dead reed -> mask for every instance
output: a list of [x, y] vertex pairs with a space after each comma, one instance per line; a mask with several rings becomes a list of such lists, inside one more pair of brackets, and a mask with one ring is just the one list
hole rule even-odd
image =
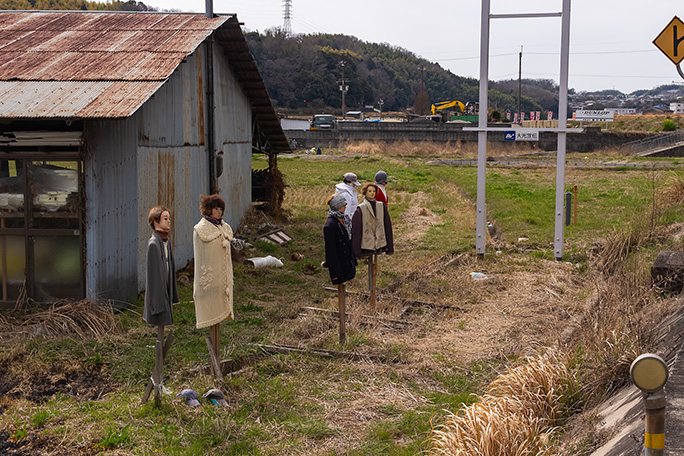
[[7, 316], [0, 323], [0, 338], [8, 338], [19, 335], [43, 336], [56, 338], [65, 336], [74, 337], [84, 340], [93, 338], [100, 339], [111, 334], [116, 327], [116, 320], [112, 305], [105, 301], [99, 304], [94, 304], [89, 298], [80, 301], [68, 300], [60, 300], [55, 302], [46, 310], [11, 319]]
[[551, 438], [560, 419], [564, 417], [584, 399], [584, 392], [580, 388], [575, 374], [568, 369], [563, 355], [552, 353], [529, 359], [526, 363], [497, 378], [478, 402], [466, 408], [459, 414], [450, 416], [445, 424], [433, 430], [433, 446], [431, 454], [455, 456], [464, 455], [501, 456], [515, 456], [548, 454]]
[[673, 173], [670, 177], [666, 186], [663, 191], [663, 199], [665, 203], [672, 206], [677, 205], [684, 203], [684, 178], [681, 176]]

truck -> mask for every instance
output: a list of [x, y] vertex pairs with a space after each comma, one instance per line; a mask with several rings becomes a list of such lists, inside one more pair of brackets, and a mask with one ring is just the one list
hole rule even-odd
[[314, 116], [311, 122], [310, 127], [311, 130], [324, 129], [331, 129], [335, 127], [335, 119], [333, 115], [329, 114], [319, 114]]

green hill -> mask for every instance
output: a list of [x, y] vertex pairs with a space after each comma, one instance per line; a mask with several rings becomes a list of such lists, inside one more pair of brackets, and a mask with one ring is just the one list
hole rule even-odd
[[[348, 110], [361, 109], [365, 106], [379, 107], [378, 100], [383, 99], [383, 111], [403, 111], [413, 106], [423, 86], [431, 103], [448, 100], [458, 100], [462, 102], [477, 102], [479, 90], [477, 79], [458, 76], [436, 64], [419, 57], [410, 51], [390, 44], [365, 42], [351, 36], [323, 34], [289, 36], [276, 28], [264, 32], [246, 32], [246, 38], [274, 104], [281, 111], [307, 113], [329, 110], [341, 112], [340, 80], [344, 77], [349, 88], [345, 101]], [[522, 110], [557, 110], [557, 86], [551, 81], [526, 81], [524, 85]], [[513, 110], [517, 107], [517, 80], [514, 85], [507, 82], [492, 83], [489, 95], [491, 106], [502, 111]]]

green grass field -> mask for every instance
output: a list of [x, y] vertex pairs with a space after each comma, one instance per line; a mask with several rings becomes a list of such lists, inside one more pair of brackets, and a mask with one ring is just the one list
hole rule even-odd
[[[181, 303], [174, 308], [175, 325], [170, 328], [176, 338], [164, 367], [164, 385], [169, 391], [158, 410], [152, 400], [139, 404], [154, 361], [155, 329], [143, 323], [140, 300], [116, 316], [116, 327], [99, 339], [18, 335], [5, 331], [18, 315], [0, 316], [0, 448], [11, 454], [71, 454], [372, 455], [414, 455], [431, 450], [432, 428], [441, 424], [446, 415], [476, 400], [494, 378], [524, 358], [552, 345], [567, 325], [567, 315], [580, 312], [595, 283], [591, 249], [617, 232], [682, 224], [682, 204], [666, 192], [673, 181], [684, 177], [681, 167], [655, 171], [649, 168], [567, 168], [566, 192], [578, 185], [578, 222], [565, 229], [565, 263], [553, 260], [555, 167], [487, 167], [487, 210], [500, 235], [489, 241], [485, 258], [474, 256], [475, 232], [476, 167], [428, 166], [424, 157], [371, 155], [331, 159], [281, 158], [278, 163], [288, 185], [284, 205], [289, 221], [283, 226], [295, 239], [284, 247], [261, 243], [248, 256], [272, 255], [283, 259], [283, 269], [256, 269], [235, 258], [235, 321], [221, 323], [222, 358], [233, 360], [231, 372], [221, 381], [211, 376], [204, 331], [195, 329], [191, 287], [181, 287]], [[321, 230], [328, 212], [324, 202], [344, 172], [353, 171], [366, 183], [381, 169], [389, 174], [390, 215], [394, 226], [397, 252], [393, 257], [381, 256], [378, 283], [381, 295], [374, 310], [361, 293], [367, 289], [366, 263], [361, 263], [350, 288], [347, 344], [339, 346], [337, 321], [319, 313], [302, 311], [303, 306], [336, 310], [336, 295], [323, 289], [331, 283], [320, 263], [324, 258]], [[202, 401], [202, 407], [190, 408], [175, 395], [186, 387], [201, 394], [214, 386], [223, 390], [229, 405], [223, 409]], [[631, 267], [644, 269], [661, 249], [678, 248], [677, 241], [663, 235], [641, 243]], [[357, 357], [325, 357], [303, 352], [271, 354], [259, 347], [272, 344], [344, 352]], [[474, 282], [468, 273], [476, 271], [489, 275], [489, 281]], [[267, 167], [266, 159], [256, 156], [253, 168]], [[437, 304], [443, 308], [424, 307], [415, 301]], [[303, 261], [290, 260], [293, 253], [303, 254]], [[390, 321], [408, 322], [403, 330]]]

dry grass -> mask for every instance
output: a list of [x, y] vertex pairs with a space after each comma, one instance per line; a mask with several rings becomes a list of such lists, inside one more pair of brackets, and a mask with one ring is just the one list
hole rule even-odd
[[678, 205], [684, 203], [684, 177], [674, 174], [672, 174], [669, 179], [669, 181], [663, 191], [663, 199], [668, 205], [673, 206]]
[[[458, 158], [471, 158], [477, 156], [478, 147], [477, 142], [469, 141], [459, 141], [442, 143], [430, 141], [414, 142], [404, 140], [391, 143], [366, 141], [343, 143], [340, 147], [348, 153], [373, 156], [388, 159], [400, 157]], [[526, 144], [513, 144], [501, 147], [501, 144], [488, 142], [488, 156], [502, 156], [506, 155], [527, 154], [537, 150]]]
[[88, 299], [78, 301], [70, 300], [60, 300], [55, 302], [47, 310], [16, 318], [5, 316], [0, 320], [0, 339], [7, 339], [29, 335], [57, 338], [67, 336], [83, 340], [92, 338], [99, 339], [111, 335], [116, 327], [117, 323], [111, 304], [105, 301], [99, 304], [94, 303]]
[[433, 431], [434, 447], [431, 453], [453, 456], [464, 455], [501, 456], [514, 456], [548, 454], [551, 436], [559, 419], [568, 413], [568, 409], [582, 400], [582, 392], [578, 387], [577, 377], [566, 367], [566, 361], [562, 355], [552, 353], [547, 355], [529, 359], [526, 363], [497, 378], [478, 402], [466, 408], [459, 415], [451, 415], [444, 424]]

